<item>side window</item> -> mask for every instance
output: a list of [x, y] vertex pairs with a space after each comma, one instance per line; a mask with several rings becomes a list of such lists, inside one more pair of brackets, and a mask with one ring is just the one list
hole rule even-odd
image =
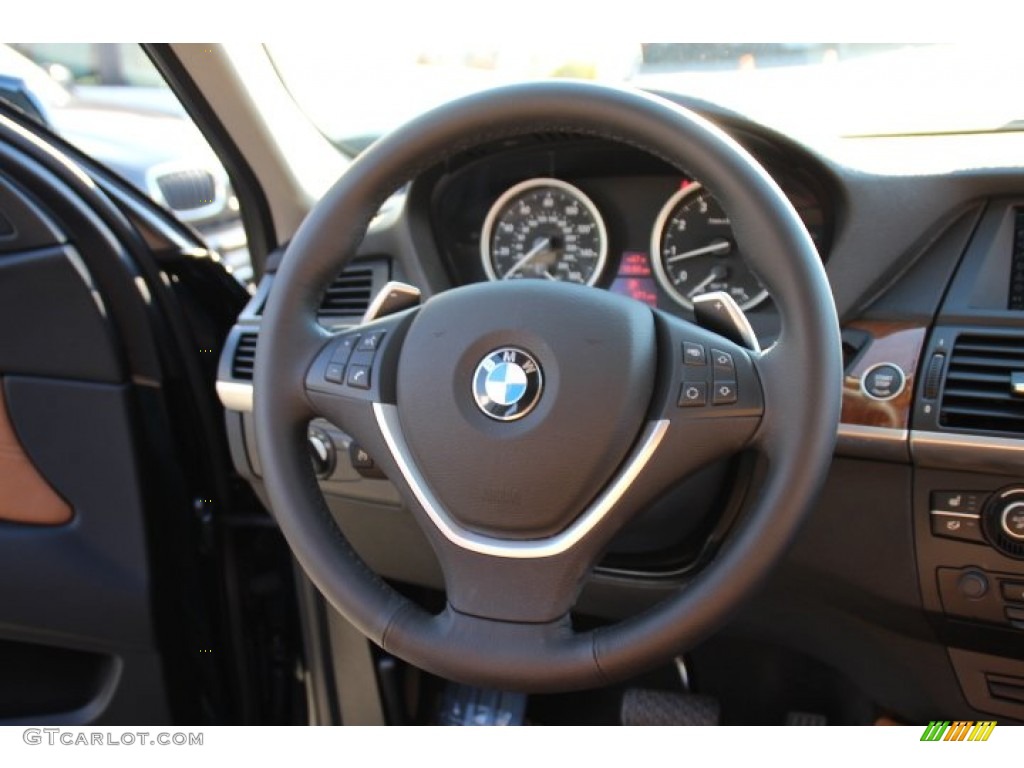
[[226, 172], [177, 99], [139, 46], [132, 44], [16, 44], [0, 44], [0, 98], [14, 93], [18, 107], [49, 125], [56, 133], [118, 174], [202, 235], [209, 247], [218, 252], [241, 283], [252, 281], [252, 271], [238, 204]]

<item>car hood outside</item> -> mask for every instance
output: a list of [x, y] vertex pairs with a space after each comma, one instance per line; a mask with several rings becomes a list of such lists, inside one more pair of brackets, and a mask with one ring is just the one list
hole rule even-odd
[[148, 194], [146, 171], [161, 165], [172, 163], [178, 167], [192, 166], [209, 170], [221, 178], [226, 177], [223, 169], [197, 129], [183, 118], [158, 111], [144, 111], [114, 107], [109, 104], [94, 104], [76, 99], [67, 105], [52, 111], [51, 116], [56, 131], [80, 149], [102, 161]]

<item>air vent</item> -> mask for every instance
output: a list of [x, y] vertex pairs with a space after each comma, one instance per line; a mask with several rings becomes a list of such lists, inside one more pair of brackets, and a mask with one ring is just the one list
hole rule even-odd
[[940, 408], [940, 425], [951, 428], [984, 431], [1024, 433], [1024, 397], [1013, 394], [1014, 373], [1024, 374], [1024, 337], [971, 334], [962, 334], [957, 338], [950, 361]]
[[354, 266], [346, 269], [326, 290], [319, 312], [320, 316], [333, 317], [360, 317], [368, 307], [373, 293], [375, 270], [371, 267]]
[[231, 371], [232, 377], [237, 380], [252, 381], [257, 340], [257, 333], [244, 333], [239, 336], [239, 340], [234, 352]]
[[1009, 292], [1008, 309], [1017, 311], [1024, 310], [1024, 210], [1018, 209], [1015, 212], [1015, 220]]

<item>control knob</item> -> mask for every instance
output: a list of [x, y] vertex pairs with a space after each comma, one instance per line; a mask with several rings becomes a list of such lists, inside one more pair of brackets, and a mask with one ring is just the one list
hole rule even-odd
[[986, 506], [983, 515], [983, 524], [986, 536], [992, 545], [1010, 557], [1024, 559], [1024, 486], [1010, 486], [999, 491], [992, 496]]

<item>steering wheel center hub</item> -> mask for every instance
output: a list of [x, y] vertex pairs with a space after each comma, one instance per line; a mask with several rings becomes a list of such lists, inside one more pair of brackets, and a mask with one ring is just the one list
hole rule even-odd
[[537, 538], [555, 534], [573, 522], [619, 467], [643, 426], [656, 372], [656, 344], [653, 318], [648, 308], [603, 291], [572, 285], [517, 281], [510, 283], [482, 284], [449, 291], [425, 304], [410, 328], [398, 367], [397, 401], [404, 434], [418, 466], [444, 507], [468, 529], [504, 538]]

